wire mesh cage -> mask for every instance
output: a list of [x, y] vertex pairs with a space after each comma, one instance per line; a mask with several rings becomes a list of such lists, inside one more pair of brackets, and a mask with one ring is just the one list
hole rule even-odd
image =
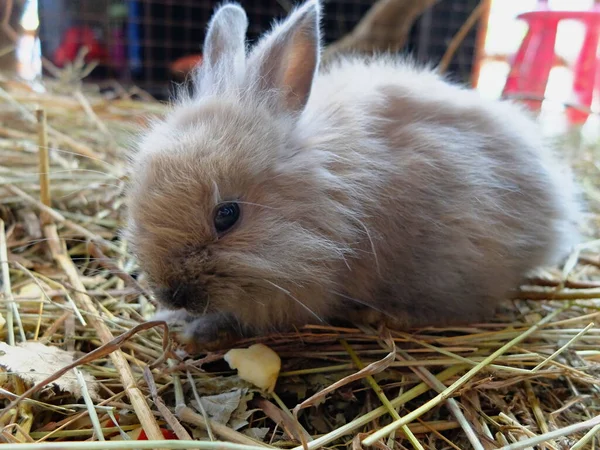
[[[169, 93], [170, 81], [174, 79], [173, 63], [180, 58], [200, 53], [206, 27], [217, 2], [192, 0], [53, 0], [39, 0], [40, 40], [43, 54], [58, 65], [74, 59], [79, 48], [83, 45], [88, 49], [87, 59], [99, 61], [99, 65], [92, 75], [94, 79], [114, 78], [125, 83], [133, 83], [158, 97], [163, 97]], [[423, 14], [412, 28], [406, 50], [420, 61], [438, 63], [450, 41], [480, 0], [441, 0]], [[375, 2], [371, 0], [329, 0], [324, 2], [323, 32], [325, 44], [335, 41], [350, 32]], [[248, 40], [252, 42], [271, 25], [273, 20], [284, 17], [294, 5], [287, 0], [241, 0], [249, 16]], [[477, 30], [472, 30], [462, 42], [449, 68], [449, 72], [462, 81], [468, 82], [472, 69]]]
[[[437, 64], [444, 55], [452, 39], [459, 31], [479, 4], [481, 0], [441, 0], [423, 14], [413, 28], [407, 46], [408, 51], [414, 55], [418, 61]], [[472, 77], [477, 48], [478, 28], [473, 26], [461, 42], [448, 66], [447, 73], [458, 82], [468, 83]]]

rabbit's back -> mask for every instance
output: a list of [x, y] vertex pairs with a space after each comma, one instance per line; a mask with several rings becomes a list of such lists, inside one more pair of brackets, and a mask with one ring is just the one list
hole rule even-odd
[[578, 212], [568, 171], [564, 171], [552, 160], [534, 122], [513, 104], [483, 100], [477, 93], [446, 82], [432, 72], [418, 69], [405, 62], [382, 58], [366, 60], [344, 59], [317, 77], [301, 124], [312, 147], [326, 149], [339, 155], [327, 167], [330, 172], [342, 178], [363, 197], [360, 226], [366, 230], [362, 251], [373, 256], [357, 258], [342, 277], [348, 296], [371, 301], [395, 314], [411, 313], [410, 324], [477, 319], [484, 316], [518, 284], [526, 273], [540, 266], [557, 263], [570, 249], [577, 237], [574, 225]]

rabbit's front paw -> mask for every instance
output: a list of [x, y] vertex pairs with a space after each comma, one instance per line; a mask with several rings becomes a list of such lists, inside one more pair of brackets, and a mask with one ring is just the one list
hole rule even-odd
[[196, 353], [202, 351], [206, 351], [222, 349], [231, 345], [243, 337], [241, 332], [233, 327], [232, 322], [221, 315], [211, 314], [200, 317], [195, 317], [189, 316], [186, 321], [181, 337], [182, 342], [186, 345], [186, 351], [189, 353]]

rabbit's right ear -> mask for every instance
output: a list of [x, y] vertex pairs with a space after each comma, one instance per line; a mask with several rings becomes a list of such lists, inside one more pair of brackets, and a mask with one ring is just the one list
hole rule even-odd
[[197, 72], [196, 79], [197, 90], [201, 93], [223, 93], [236, 88], [242, 80], [245, 70], [246, 46], [245, 40], [248, 23], [247, 15], [241, 6], [235, 3], [228, 3], [218, 8], [210, 21], [205, 38], [203, 52], [203, 60]]
[[275, 106], [286, 112], [299, 113], [305, 106], [309, 97], [314, 77], [318, 69], [320, 53], [320, 14], [321, 6], [319, 0], [309, 0], [297, 8], [282, 22], [274, 26], [270, 33], [266, 34], [253, 49], [248, 58], [248, 75], [251, 85], [260, 92], [266, 92], [274, 94]]

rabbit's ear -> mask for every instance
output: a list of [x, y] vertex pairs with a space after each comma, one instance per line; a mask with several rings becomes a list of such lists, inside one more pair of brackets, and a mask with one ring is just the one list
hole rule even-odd
[[204, 43], [202, 63], [198, 70], [196, 81], [200, 92], [221, 93], [231, 89], [235, 89], [240, 83], [244, 76], [246, 51], [245, 50], [245, 42], [248, 20], [245, 11], [237, 3], [228, 3], [218, 8], [209, 23]]
[[320, 5], [318, 0], [310, 0], [299, 8], [293, 11], [287, 19], [274, 27], [272, 31], [260, 41], [250, 55], [247, 63], [250, 74], [250, 82], [257, 89], [273, 93], [278, 107], [282, 107], [289, 112], [300, 112], [304, 107], [309, 97], [314, 76], [318, 68], [320, 49], [320, 31], [319, 27]]

